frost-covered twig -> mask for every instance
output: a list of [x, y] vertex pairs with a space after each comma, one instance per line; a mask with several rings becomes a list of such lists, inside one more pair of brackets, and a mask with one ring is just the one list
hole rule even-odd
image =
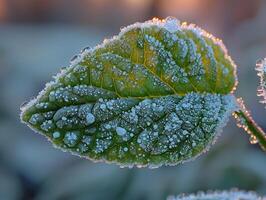
[[235, 190], [227, 191], [218, 191], [203, 193], [205, 192], [199, 192], [196, 194], [190, 194], [186, 195], [184, 194], [176, 196], [170, 196], [166, 199], [169, 200], [266, 200], [266, 198], [258, 196], [256, 193], [252, 192], [241, 191], [234, 189]]
[[242, 98], [237, 99], [240, 108], [239, 110], [234, 112], [233, 115], [237, 121], [237, 125], [245, 130], [250, 136], [250, 140], [251, 144], [255, 144], [258, 143], [264, 151], [265, 149], [266, 151], [266, 135], [262, 128], [258, 126], [256, 122], [253, 119], [251, 115], [247, 109]]
[[257, 73], [260, 78], [260, 83], [257, 91], [257, 95], [263, 99], [260, 102], [265, 104], [266, 102], [266, 58], [262, 59], [264, 60], [259, 61], [256, 65], [256, 70], [259, 72]]

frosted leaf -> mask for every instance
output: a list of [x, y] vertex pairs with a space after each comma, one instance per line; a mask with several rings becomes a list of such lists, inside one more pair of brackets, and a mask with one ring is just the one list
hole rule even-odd
[[235, 98], [233, 92], [236, 84], [235, 65], [228, 55], [221, 41], [195, 26], [183, 24], [173, 18], [162, 20], [155, 19], [142, 23], [137, 23], [122, 29], [119, 35], [93, 48], [87, 48], [79, 55], [75, 56], [71, 62], [71, 66], [61, 71], [52, 82], [48, 83], [45, 88], [36, 98], [22, 108], [21, 119], [34, 130], [46, 136], [57, 147], [77, 155], [97, 161], [115, 162], [123, 166], [149, 166], [174, 165], [194, 158], [206, 151], [213, 142], [233, 111], [237, 109]]
[[199, 192], [196, 194], [184, 195], [180, 195], [176, 197], [172, 196], [168, 197], [167, 200], [241, 200], [265, 200], [266, 198], [266, 197], [259, 197], [256, 193], [252, 192], [248, 192], [235, 190], [230, 190], [232, 191], [218, 191], [205, 193], [203, 192]]
[[262, 97], [262, 100], [260, 102], [265, 104], [266, 102], [266, 58], [264, 58], [264, 59], [258, 62], [256, 66], [256, 70], [258, 71], [258, 75], [260, 78], [260, 84], [257, 91], [257, 95], [260, 97]]

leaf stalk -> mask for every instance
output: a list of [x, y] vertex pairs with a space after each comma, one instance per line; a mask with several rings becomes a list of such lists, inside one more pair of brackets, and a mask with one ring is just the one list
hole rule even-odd
[[234, 112], [233, 115], [236, 118], [238, 127], [243, 128], [250, 136], [250, 140], [251, 144], [255, 144], [258, 143], [263, 150], [266, 151], [266, 134], [260, 126], [258, 126], [256, 122], [255, 122], [244, 104], [244, 102], [241, 97], [240, 99], [237, 99], [240, 108], [239, 110]]

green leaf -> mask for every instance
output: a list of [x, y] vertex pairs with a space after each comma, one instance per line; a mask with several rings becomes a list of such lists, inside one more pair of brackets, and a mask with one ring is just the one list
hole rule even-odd
[[210, 192], [206, 193], [200, 192], [198, 194], [184, 195], [180, 195], [176, 197], [171, 196], [167, 198], [169, 199], [167, 200], [241, 200], [239, 199], [248, 200], [264, 200], [264, 198], [258, 196], [256, 193], [252, 192], [248, 192], [242, 191], [233, 190], [231, 191], [226, 191]]
[[227, 54], [226, 50], [221, 41], [193, 25], [180, 24], [175, 18], [168, 18], [164, 20], [153, 19], [144, 23], [137, 23], [122, 29], [119, 35], [109, 40], [105, 40], [102, 44], [91, 49], [86, 49], [71, 62], [71, 66], [63, 70], [56, 76], [54, 81], [47, 84], [45, 88], [36, 98], [22, 108], [21, 119], [34, 130], [48, 137], [55, 146], [81, 156], [98, 161], [102, 160], [117, 163], [123, 166], [141, 166], [157, 167], [163, 165], [173, 165], [194, 158], [207, 150], [210, 144], [214, 142], [217, 135], [237, 106], [235, 98], [232, 94], [237, 82], [234, 63]]
[[258, 62], [256, 66], [256, 70], [258, 71], [258, 75], [260, 78], [260, 84], [257, 91], [257, 95], [260, 97], [262, 97], [262, 100], [260, 102], [265, 104], [266, 102], [266, 58], [264, 58], [264, 59]]

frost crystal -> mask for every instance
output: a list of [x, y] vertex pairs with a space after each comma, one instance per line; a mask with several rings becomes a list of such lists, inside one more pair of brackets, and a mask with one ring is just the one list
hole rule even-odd
[[258, 87], [257, 94], [260, 97], [262, 97], [261, 103], [266, 103], [266, 58], [264, 58], [264, 59], [257, 63], [256, 68], [257, 72], [258, 70], [258, 75], [260, 78], [260, 86]]
[[48, 84], [38, 97], [22, 108], [21, 119], [33, 129], [48, 137], [57, 147], [96, 161], [103, 160], [117, 163], [124, 166], [144, 166], [157, 167], [163, 165], [174, 165], [194, 158], [206, 151], [213, 142], [231, 114], [236, 108], [235, 98], [232, 94], [236, 84], [235, 67], [221, 41], [195, 26], [182, 23], [172, 17], [164, 20], [155, 19], [142, 23], [137, 23], [122, 29], [119, 35], [93, 48], [87, 48], [72, 59], [71, 65], [56, 76], [54, 81]]
[[64, 139], [63, 138], [64, 143], [70, 147], [72, 147], [76, 145], [78, 138], [78, 133], [76, 132], [66, 132]]
[[52, 135], [54, 139], [56, 139], [60, 137], [60, 132], [57, 131], [52, 134]]
[[124, 136], [127, 132], [124, 128], [120, 127], [116, 127], [116, 133], [120, 136]]
[[178, 20], [175, 18], [171, 17], [167, 17], [165, 20], [164, 28], [168, 30], [169, 32], [173, 33], [179, 30], [180, 30], [180, 24], [179, 20]]

